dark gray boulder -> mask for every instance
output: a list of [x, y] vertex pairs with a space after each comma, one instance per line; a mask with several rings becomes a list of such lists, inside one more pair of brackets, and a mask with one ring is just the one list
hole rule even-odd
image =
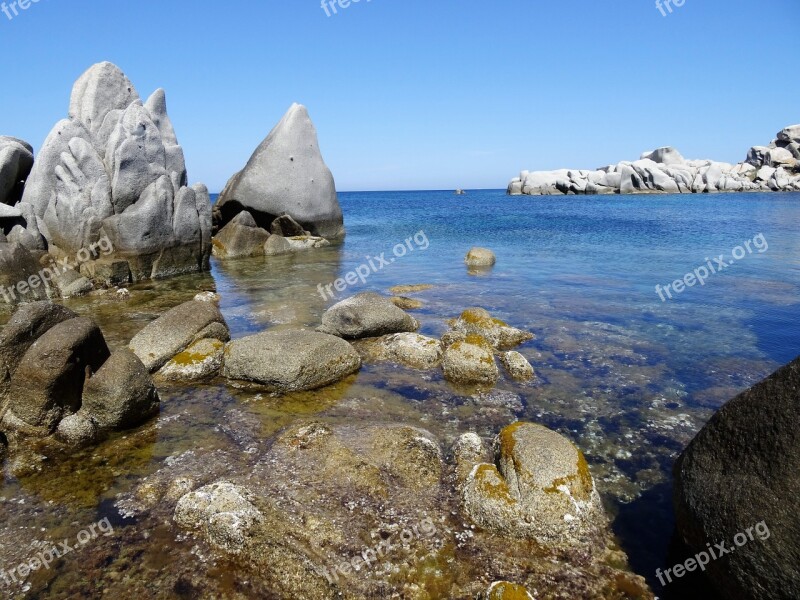
[[82, 393], [86, 379], [100, 368], [110, 355], [109, 349], [97, 324], [92, 319], [80, 317], [62, 322], [49, 329], [28, 349], [11, 378], [8, 412], [31, 427], [40, 428], [44, 434], [52, 433], [63, 416], [80, 410]]
[[723, 542], [734, 551], [717, 560], [711, 560], [706, 571], [712, 582], [725, 597], [734, 600], [792, 600], [800, 597], [800, 474], [797, 458], [800, 454], [800, 357], [755, 386], [733, 399], [714, 415], [679, 458], [675, 466], [675, 503], [678, 531], [692, 552], [708, 552], [708, 547]]
[[127, 349], [122, 349], [113, 353], [100, 369], [86, 383], [83, 392], [80, 414], [95, 423], [100, 430], [120, 430], [137, 426], [158, 412], [160, 400], [152, 379], [144, 365], [134, 353]]
[[223, 191], [216, 205], [223, 225], [228, 223], [240, 210], [249, 210], [259, 225], [267, 229], [278, 216], [288, 214], [313, 235], [335, 240], [344, 238], [345, 233], [341, 208], [338, 201], [333, 177], [320, 152], [316, 130], [304, 106], [295, 103], [253, 154], [244, 169], [232, 177]]

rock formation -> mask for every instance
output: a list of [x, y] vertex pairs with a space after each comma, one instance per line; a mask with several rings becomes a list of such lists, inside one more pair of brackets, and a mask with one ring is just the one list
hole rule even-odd
[[68, 117], [56, 124], [44, 143], [26, 181], [21, 200], [16, 207], [22, 215], [25, 235], [20, 234], [19, 242], [32, 252], [46, 250], [58, 257], [71, 256], [107, 237], [113, 246], [113, 254], [102, 261], [124, 260], [128, 265], [127, 278], [134, 281], [208, 269], [211, 250], [211, 206], [207, 189], [201, 185], [188, 187], [184, 156], [167, 113], [164, 91], [159, 89], [143, 104], [133, 85], [119, 68], [107, 62], [94, 65], [78, 79], [72, 91]]
[[722, 541], [728, 549], [724, 557], [710, 561], [705, 569], [708, 576], [724, 597], [734, 600], [787, 600], [800, 597], [800, 558], [796, 541], [800, 538], [800, 484], [796, 459], [800, 450], [800, 357], [752, 388], [733, 399], [716, 414], [684, 451], [675, 466], [675, 502], [678, 532], [693, 553], [706, 552]]
[[333, 241], [342, 239], [345, 234], [342, 212], [337, 197], [333, 176], [323, 160], [319, 148], [316, 130], [304, 106], [295, 103], [253, 154], [244, 169], [231, 178], [215, 206], [215, 221], [221, 229], [243, 210], [248, 210], [260, 227], [269, 231], [277, 217], [288, 215], [313, 235]]
[[800, 124], [783, 129], [768, 147], [757, 146], [750, 149], [745, 160], [735, 165], [709, 160], [685, 160], [675, 148], [666, 147], [642, 154], [640, 160], [632, 162], [625, 161], [595, 170], [524, 171], [508, 185], [508, 193], [512, 195], [560, 195], [583, 194], [589, 195], [655, 193], [677, 194], [682, 193], [708, 193], [762, 191], [800, 191]]

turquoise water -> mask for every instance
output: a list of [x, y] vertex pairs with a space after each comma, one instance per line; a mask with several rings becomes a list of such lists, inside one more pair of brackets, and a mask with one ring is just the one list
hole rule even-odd
[[[116, 503], [135, 494], [142, 482], [183, 452], [229, 451], [243, 459], [230, 467], [239, 473], [251, 468], [238, 443], [247, 445], [250, 428], [264, 441], [298, 420], [402, 422], [427, 428], [447, 447], [459, 434], [472, 430], [489, 439], [514, 419], [537, 421], [567, 435], [585, 452], [617, 534], [636, 571], [646, 577], [659, 597], [692, 598], [686, 591], [660, 589], [653, 573], [678, 562], [666, 556], [674, 526], [671, 505], [671, 469], [675, 458], [719, 406], [800, 353], [800, 194], [609, 197], [509, 197], [500, 191], [448, 192], [341, 193], [348, 235], [345, 245], [292, 256], [213, 262], [212, 273], [131, 286], [131, 299], [122, 304], [101, 296], [73, 299], [64, 303], [99, 322], [111, 347], [124, 346], [136, 332], [169, 308], [192, 298], [198, 290], [216, 289], [234, 337], [270, 328], [315, 327], [332, 300], [318, 291], [361, 266], [366, 280], [350, 286], [338, 297], [405, 284], [433, 284], [432, 289], [411, 295], [424, 303], [415, 313], [425, 334], [440, 335], [464, 308], [480, 305], [512, 325], [534, 332], [536, 339], [519, 348], [537, 371], [537, 381], [525, 385], [502, 379], [491, 394], [473, 394], [452, 388], [438, 373], [420, 373], [386, 363], [366, 364], [356, 377], [326, 390], [277, 398], [233, 390], [220, 382], [161, 389], [162, 413], [150, 423], [19, 481], [7, 474], [0, 491], [0, 510], [5, 512], [0, 568], [21, 562], [32, 535], [57, 540], [107, 516], [113, 520], [118, 536], [68, 557], [59, 567], [38, 575], [27, 598], [83, 598], [97, 589], [155, 598], [178, 577], [199, 569], [191, 547], [162, 519], [147, 516], [131, 523], [119, 518]], [[721, 255], [729, 262], [733, 249], [747, 241], [752, 249], [721, 272], [663, 302], [655, 291]], [[469, 273], [462, 259], [472, 245], [490, 247], [499, 261], [489, 272]], [[227, 579], [210, 570], [197, 573], [211, 593], [224, 594]]]

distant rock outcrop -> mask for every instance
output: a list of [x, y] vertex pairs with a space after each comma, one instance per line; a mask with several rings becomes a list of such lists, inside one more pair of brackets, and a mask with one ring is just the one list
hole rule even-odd
[[103, 62], [93, 66], [77, 80], [72, 91], [68, 117], [55, 125], [39, 153], [28, 178], [18, 208], [24, 219], [26, 235], [20, 242], [32, 251], [46, 250], [56, 256], [71, 256], [107, 237], [113, 245], [113, 258], [126, 260], [129, 264], [130, 278], [134, 281], [208, 269], [211, 250], [211, 204], [205, 186], [188, 187], [184, 156], [167, 113], [164, 90], [158, 90], [143, 104], [133, 85], [120, 69], [111, 63]]
[[316, 130], [304, 106], [295, 103], [253, 154], [244, 169], [232, 177], [221, 194], [215, 208], [215, 221], [221, 229], [243, 210], [248, 210], [260, 227], [269, 231], [275, 219], [287, 214], [313, 235], [335, 241], [343, 238], [345, 234], [342, 212], [337, 197], [334, 180], [320, 153]]
[[751, 148], [745, 161], [735, 165], [709, 160], [686, 160], [675, 148], [667, 147], [644, 153], [638, 161], [625, 161], [595, 170], [524, 171], [508, 185], [508, 193], [512, 195], [560, 195], [583, 194], [588, 195], [654, 193], [707, 193], [765, 191], [800, 191], [800, 124], [783, 129], [768, 147], [758, 146]]

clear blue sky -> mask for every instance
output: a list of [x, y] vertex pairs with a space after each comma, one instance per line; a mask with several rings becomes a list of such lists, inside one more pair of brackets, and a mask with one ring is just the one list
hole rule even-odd
[[218, 192], [294, 101], [307, 105], [319, 131], [322, 150], [341, 190], [482, 188], [502, 188], [522, 169], [591, 168], [637, 156], [658, 145], [676, 145], [686, 157], [739, 161], [751, 145], [768, 143], [782, 126], [800, 122], [800, 79], [796, 74], [800, 49], [800, 2], [793, 0], [689, 0], [664, 18], [651, 0], [485, 0], [364, 0], [328, 18], [317, 0], [41, 0], [10, 21], [0, 12], [3, 93], [0, 97], [0, 133], [25, 138], [38, 149], [54, 122], [66, 115], [71, 84], [89, 65], [105, 59], [120, 65], [144, 97], [158, 87], [166, 88], [170, 115], [186, 153], [190, 177]]

